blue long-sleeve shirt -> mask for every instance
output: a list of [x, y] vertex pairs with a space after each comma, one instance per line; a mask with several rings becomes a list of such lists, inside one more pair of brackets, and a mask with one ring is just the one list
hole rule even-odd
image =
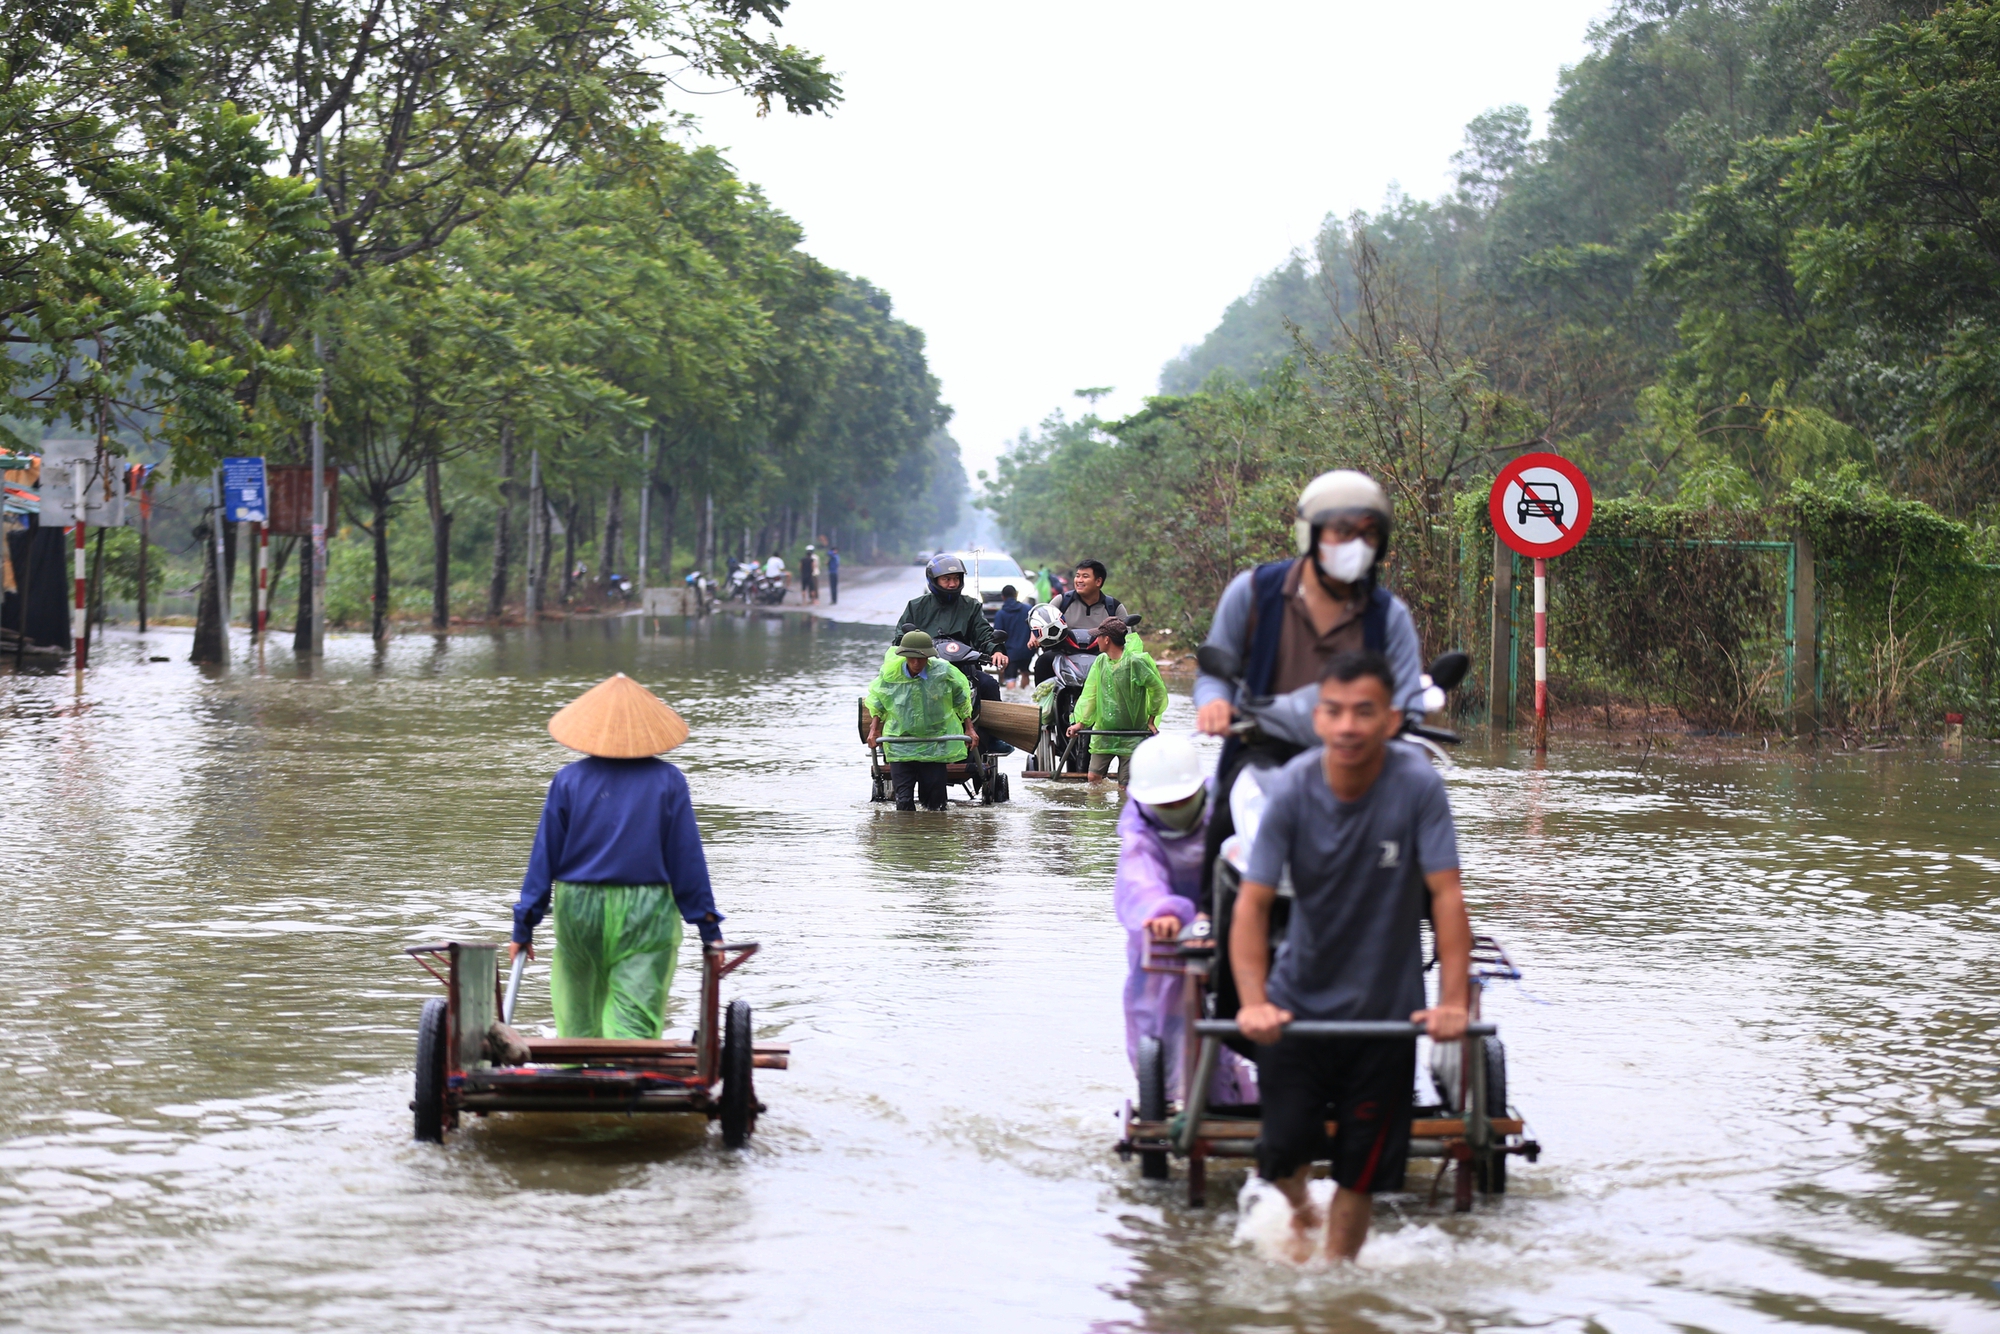
[[658, 759], [617, 760], [585, 756], [561, 769], [552, 780], [514, 916], [513, 941], [530, 944], [534, 929], [548, 912], [553, 880], [579, 884], [669, 885], [684, 919], [696, 925], [704, 942], [719, 940], [722, 917], [716, 909], [687, 781], [678, 767]]

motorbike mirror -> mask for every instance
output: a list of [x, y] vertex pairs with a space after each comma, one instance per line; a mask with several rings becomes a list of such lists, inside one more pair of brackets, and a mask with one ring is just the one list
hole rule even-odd
[[1129, 628], [1135, 628], [1139, 626], [1144, 618], [1139, 614], [1133, 614], [1123, 617], [1126, 624]]
[[1218, 645], [1204, 644], [1197, 649], [1196, 658], [1200, 670], [1205, 674], [1233, 682], [1241, 675], [1241, 662], [1236, 654]]
[[1457, 687], [1468, 674], [1471, 662], [1469, 655], [1464, 650], [1451, 650], [1438, 655], [1427, 669], [1432, 683], [1442, 690], [1449, 691]]

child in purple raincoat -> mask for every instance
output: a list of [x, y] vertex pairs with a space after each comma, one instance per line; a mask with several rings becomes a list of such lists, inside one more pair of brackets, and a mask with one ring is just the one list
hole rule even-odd
[[[1140, 1038], [1157, 1037], [1163, 1046], [1170, 1099], [1184, 1101], [1186, 981], [1180, 974], [1144, 971], [1149, 939], [1172, 940], [1195, 918], [1208, 814], [1208, 788], [1195, 747], [1187, 737], [1163, 733], [1145, 740], [1133, 753], [1128, 802], [1118, 821], [1120, 852], [1114, 885], [1116, 913], [1127, 932], [1128, 975], [1124, 991], [1127, 1052], [1136, 1069]], [[1211, 1104], [1257, 1103], [1255, 1067], [1224, 1047], [1210, 1090]]]

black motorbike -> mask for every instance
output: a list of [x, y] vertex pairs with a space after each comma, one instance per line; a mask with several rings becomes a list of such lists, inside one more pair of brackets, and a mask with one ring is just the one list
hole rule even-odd
[[[1024, 777], [1047, 777], [1087, 773], [1089, 761], [1089, 736], [1069, 737], [1068, 729], [1074, 720], [1074, 710], [1097, 654], [1091, 646], [1095, 638], [1094, 630], [1065, 627], [1060, 640], [1053, 645], [1045, 643], [1037, 650], [1051, 655], [1055, 686], [1051, 708]], [[1137, 629], [1143, 618], [1136, 614], [1123, 618], [1129, 628]]]

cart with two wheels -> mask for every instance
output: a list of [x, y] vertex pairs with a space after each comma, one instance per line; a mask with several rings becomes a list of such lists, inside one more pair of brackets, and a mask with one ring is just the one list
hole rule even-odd
[[880, 738], [869, 744], [870, 717], [864, 700], [858, 703], [858, 724], [860, 740], [870, 745], [870, 802], [886, 803], [894, 801], [893, 779], [883, 743], [967, 742], [967, 754], [964, 760], [946, 764], [946, 785], [962, 787], [970, 802], [982, 805], [1005, 804], [1011, 800], [1009, 779], [990, 756], [983, 756], [963, 733], [939, 736]]
[[[1123, 1136], [1115, 1147], [1122, 1157], [1138, 1156], [1143, 1177], [1169, 1179], [1173, 1157], [1185, 1159], [1188, 1202], [1195, 1207], [1205, 1203], [1207, 1162], [1213, 1158], [1254, 1158], [1261, 1120], [1257, 1106], [1210, 1106], [1208, 1095], [1223, 1044], [1245, 1045], [1233, 1018], [1206, 1018], [1218, 945], [1214, 937], [1151, 943], [1146, 970], [1186, 976], [1187, 1031], [1199, 1040], [1186, 1044], [1185, 1102], [1170, 1104], [1164, 1047], [1156, 1038], [1142, 1038], [1138, 1055], [1138, 1099], [1125, 1105]], [[1414, 1089], [1410, 1158], [1439, 1161], [1430, 1194], [1436, 1199], [1450, 1170], [1455, 1211], [1470, 1211], [1476, 1193], [1497, 1196], [1506, 1190], [1507, 1158], [1518, 1155], [1535, 1162], [1541, 1151], [1518, 1110], [1509, 1103], [1504, 1049], [1494, 1025], [1480, 1020], [1480, 1002], [1486, 982], [1521, 975], [1491, 936], [1475, 937], [1470, 982], [1469, 1023], [1463, 1039], [1434, 1046], [1431, 1064], [1432, 1099], [1419, 1098]], [[1318, 1039], [1417, 1040], [1424, 1026], [1405, 1021], [1293, 1021], [1285, 1032]]]
[[412, 1109], [416, 1139], [439, 1143], [465, 1116], [502, 1111], [613, 1113], [668, 1112], [700, 1114], [720, 1123], [724, 1142], [732, 1148], [747, 1144], [763, 1109], [756, 1096], [754, 1071], [789, 1067], [789, 1045], [755, 1042], [750, 1005], [741, 998], [721, 1006], [721, 982], [759, 951], [755, 942], [735, 942], [704, 948], [698, 1022], [692, 1041], [524, 1037], [509, 1027], [526, 956], [519, 956], [505, 994], [500, 989], [497, 961], [503, 946], [443, 941], [405, 950], [445, 986], [446, 996], [426, 1001], [420, 1016]]

